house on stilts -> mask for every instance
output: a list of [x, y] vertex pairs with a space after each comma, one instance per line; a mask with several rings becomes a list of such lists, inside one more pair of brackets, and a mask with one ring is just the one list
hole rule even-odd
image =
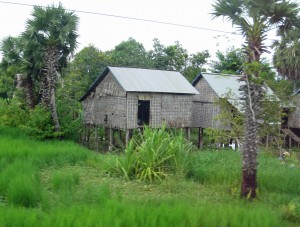
[[[241, 76], [235, 75], [230, 75], [210, 73], [200, 73], [191, 84], [196, 88], [199, 94], [194, 95], [193, 99], [192, 114], [192, 125], [194, 128], [198, 128], [200, 132], [199, 135], [203, 135], [203, 128], [209, 128], [230, 130], [230, 124], [225, 124], [220, 120], [217, 119], [217, 117], [221, 112], [223, 107], [219, 103], [219, 99], [225, 99], [230, 105], [231, 103], [232, 108], [238, 112], [243, 112], [243, 105], [242, 94], [239, 90], [240, 86], [245, 82], [240, 81]], [[271, 89], [267, 87], [267, 95], [274, 95]], [[203, 141], [202, 137], [199, 141]], [[199, 146], [202, 147], [202, 144]]]
[[299, 88], [291, 97], [291, 104], [285, 106], [288, 106], [284, 108], [287, 115], [284, 122], [282, 130], [286, 133], [285, 134], [289, 136], [289, 147], [292, 147], [293, 142], [296, 145], [300, 146], [300, 90]]
[[83, 105], [83, 124], [91, 126], [100, 126], [109, 129], [110, 133], [110, 144], [113, 145], [113, 136], [114, 130], [119, 130], [126, 131], [125, 141], [128, 142], [132, 130], [147, 125], [153, 128], [160, 128], [164, 124], [169, 128], [184, 128], [189, 132], [191, 125], [191, 116], [192, 112], [193, 96], [200, 93], [178, 72], [162, 70], [121, 67], [110, 67], [109, 65], [95, 81], [88, 90], [86, 94], [80, 99]]

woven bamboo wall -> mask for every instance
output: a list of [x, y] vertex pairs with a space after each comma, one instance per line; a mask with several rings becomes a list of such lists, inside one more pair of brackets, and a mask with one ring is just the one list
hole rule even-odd
[[150, 100], [150, 113], [149, 126], [156, 128], [161, 127], [164, 122], [168, 126], [166, 127], [179, 128], [190, 127], [191, 123], [192, 103], [193, 95], [178, 94], [156, 93], [126, 92], [126, 93], [110, 72], [100, 83], [94, 91], [82, 102], [84, 110], [83, 121], [86, 124], [94, 124], [111, 128], [128, 129], [138, 128], [138, 100]]
[[298, 94], [295, 98], [295, 103], [297, 103], [297, 105], [295, 109], [295, 110], [288, 115], [288, 126], [294, 128], [300, 128], [300, 99], [299, 101], [300, 97]]
[[84, 123], [96, 124], [96, 125], [114, 128], [125, 129], [126, 127], [126, 93], [110, 73], [109, 73], [97, 87], [95, 92], [90, 94], [83, 102], [84, 111], [83, 118]]
[[94, 93], [91, 93], [89, 97], [87, 97], [83, 102], [82, 100], [83, 110], [83, 123], [86, 124], [93, 124], [94, 122], [94, 103], [93, 96], [94, 98]]
[[127, 95], [127, 128], [130, 129], [137, 128], [138, 126], [137, 118], [138, 108], [138, 100], [150, 100], [150, 113], [149, 126], [154, 128], [161, 127], [163, 123], [166, 123], [167, 127], [178, 128], [189, 127], [191, 123], [190, 120], [192, 104], [192, 95], [173, 94], [157, 93], [144, 93], [129, 92]]
[[192, 118], [191, 122], [193, 128], [194, 127], [199, 127], [206, 128], [210, 127], [215, 128], [221, 128], [221, 124], [220, 121], [214, 120], [215, 117], [219, 114], [220, 114], [220, 106], [215, 103], [218, 99], [217, 95], [204, 78], [201, 78], [195, 86], [195, 88], [199, 91], [200, 95], [196, 95], [193, 97]]

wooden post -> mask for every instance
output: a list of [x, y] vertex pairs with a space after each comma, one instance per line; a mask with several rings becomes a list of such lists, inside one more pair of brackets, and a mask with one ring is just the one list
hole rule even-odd
[[90, 124], [87, 125], [87, 131], [88, 129], [87, 134], [87, 147], [89, 147], [90, 137]]
[[203, 149], [203, 128], [199, 127], [198, 130], [198, 147], [199, 149]]
[[186, 130], [186, 138], [189, 142], [190, 140], [190, 133], [191, 131], [189, 127], [187, 127]]
[[112, 128], [109, 128], [109, 151], [112, 151], [114, 142], [113, 139], [114, 141], [113, 135], [114, 137], [114, 132]]
[[128, 144], [130, 139], [130, 129], [126, 129], [126, 133], [125, 146], [127, 147]]
[[96, 147], [96, 151], [99, 152], [99, 144], [98, 131], [98, 127], [99, 126], [95, 125], [95, 137]]
[[86, 145], [86, 135], [87, 137], [86, 132], [86, 124], [84, 124], [84, 133], [83, 137], [84, 135], [83, 140], [83, 145], [87, 146]]

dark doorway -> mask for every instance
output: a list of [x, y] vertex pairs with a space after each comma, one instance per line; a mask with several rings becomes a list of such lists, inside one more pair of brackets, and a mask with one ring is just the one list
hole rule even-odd
[[149, 125], [150, 113], [150, 101], [148, 100], [139, 100], [138, 103], [138, 125], [140, 126], [145, 125]]

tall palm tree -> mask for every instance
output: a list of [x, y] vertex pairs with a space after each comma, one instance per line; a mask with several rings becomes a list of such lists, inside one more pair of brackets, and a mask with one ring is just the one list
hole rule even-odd
[[33, 54], [33, 50], [38, 53], [37, 48], [25, 48], [25, 44], [24, 40], [22, 36], [18, 37], [8, 37], [2, 40], [1, 46], [1, 50], [3, 54], [2, 65], [6, 70], [6, 71], [13, 72], [18, 82], [17, 86], [25, 91], [26, 101], [28, 105], [31, 109], [34, 109], [36, 102], [35, 86], [34, 81], [40, 69], [37, 64], [34, 63], [38, 57], [38, 54]]
[[258, 162], [257, 163], [258, 145], [258, 128], [259, 116], [261, 108], [261, 101], [264, 94], [263, 81], [260, 77], [260, 58], [263, 53], [268, 51], [264, 43], [268, 30], [275, 27], [282, 31], [291, 29], [298, 21], [297, 15], [299, 11], [298, 4], [283, 0], [217, 0], [213, 5], [214, 11], [213, 13], [214, 17], [223, 17], [232, 22], [233, 25], [238, 27], [245, 40], [244, 50], [247, 56], [247, 61], [244, 65], [244, 71], [242, 79], [246, 84], [239, 89], [243, 92], [245, 103], [245, 131], [242, 149], [242, 175], [241, 196], [244, 197], [256, 198], [257, 181], [256, 179]]
[[273, 57], [273, 61], [274, 65], [279, 73], [280, 73], [282, 77], [292, 81], [294, 85], [294, 92], [296, 91], [297, 87], [297, 82], [299, 81], [300, 77], [300, 29], [290, 30], [287, 34], [284, 34], [283, 38], [279, 41], [274, 42], [273, 46], [275, 47], [275, 52]]
[[43, 53], [43, 63], [41, 75], [41, 82], [42, 102], [46, 107], [50, 108], [56, 131], [60, 131], [60, 126], [56, 108], [55, 91], [56, 80], [62, 68], [65, 67], [69, 56], [76, 48], [77, 44], [76, 39], [78, 35], [76, 33], [78, 22], [78, 17], [72, 12], [67, 12], [60, 3], [58, 7], [53, 6], [44, 8], [45, 7], [35, 6], [32, 15], [33, 18], [27, 21], [27, 27], [23, 36], [27, 38], [28, 45], [34, 45], [38, 48], [42, 49]]

